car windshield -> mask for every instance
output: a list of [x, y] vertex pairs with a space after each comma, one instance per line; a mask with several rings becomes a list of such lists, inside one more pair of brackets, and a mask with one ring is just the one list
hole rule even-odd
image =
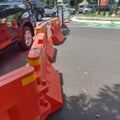
[[65, 7], [70, 8], [74, 8], [70, 5], [65, 5]]
[[80, 8], [83, 8], [85, 6], [81, 5]]

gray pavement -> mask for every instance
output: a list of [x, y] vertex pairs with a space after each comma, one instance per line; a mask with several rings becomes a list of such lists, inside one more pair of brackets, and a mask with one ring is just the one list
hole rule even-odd
[[95, 119], [104, 120], [120, 120], [120, 53], [119, 55], [120, 47], [119, 30], [111, 29], [82, 28], [80, 27], [80, 23], [72, 22], [67, 24], [69, 31], [63, 44], [54, 47], [57, 49], [57, 54], [56, 61], [53, 65], [61, 74], [61, 78], [63, 98], [63, 108], [55, 113], [48, 116], [47, 120], [97, 120]]

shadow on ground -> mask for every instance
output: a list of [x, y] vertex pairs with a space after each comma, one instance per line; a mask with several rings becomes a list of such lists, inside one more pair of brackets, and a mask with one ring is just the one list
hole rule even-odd
[[14, 44], [12, 45], [0, 53], [0, 75], [3, 75], [7, 73], [17, 69], [24, 66], [28, 63], [27, 57], [29, 50], [27, 51], [22, 51], [22, 50], [18, 48], [17, 44]]
[[63, 28], [62, 31], [63, 35], [68, 36], [70, 34], [70, 30], [67, 26], [67, 28]]
[[53, 114], [48, 116], [47, 120], [97, 120], [95, 119], [104, 120], [120, 120], [120, 84], [114, 84], [112, 87], [106, 86], [100, 89], [100, 91], [97, 96], [97, 98], [92, 98], [91, 96], [84, 94], [86, 93], [81, 93], [77, 96], [75, 96], [67, 97], [64, 93], [63, 98], [64, 105], [63, 109], [60, 110]]

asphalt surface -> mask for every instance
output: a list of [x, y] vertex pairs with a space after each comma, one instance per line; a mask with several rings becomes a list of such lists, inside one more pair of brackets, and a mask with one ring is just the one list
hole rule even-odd
[[60, 72], [61, 78], [63, 97], [63, 103], [64, 105], [62, 109], [48, 116], [47, 120], [97, 120], [95, 119], [104, 120], [120, 120], [120, 55], [119, 53], [120, 49], [120, 45], [119, 30], [114, 29], [92, 28], [83, 28], [79, 26], [82, 23], [72, 22], [67, 25], [70, 31], [63, 31], [67, 34], [66, 39], [63, 44], [54, 47], [58, 50], [56, 60], [56, 62], [52, 65]]

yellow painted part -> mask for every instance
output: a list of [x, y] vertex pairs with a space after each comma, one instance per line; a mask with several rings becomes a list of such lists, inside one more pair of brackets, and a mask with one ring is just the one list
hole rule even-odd
[[36, 35], [41, 32], [40, 29], [35, 29], [35, 31]]
[[50, 22], [51, 25], [54, 25], [55, 23], [52, 19]]
[[41, 61], [40, 62], [40, 58], [39, 58], [35, 60], [32, 60], [28, 59], [29, 65], [34, 66], [40, 65]]
[[33, 74], [27, 77], [22, 80], [22, 86], [25, 86], [33, 82], [34, 80], [35, 82], [36, 77], [34, 73]]
[[54, 22], [51, 20], [50, 23], [51, 24]]

